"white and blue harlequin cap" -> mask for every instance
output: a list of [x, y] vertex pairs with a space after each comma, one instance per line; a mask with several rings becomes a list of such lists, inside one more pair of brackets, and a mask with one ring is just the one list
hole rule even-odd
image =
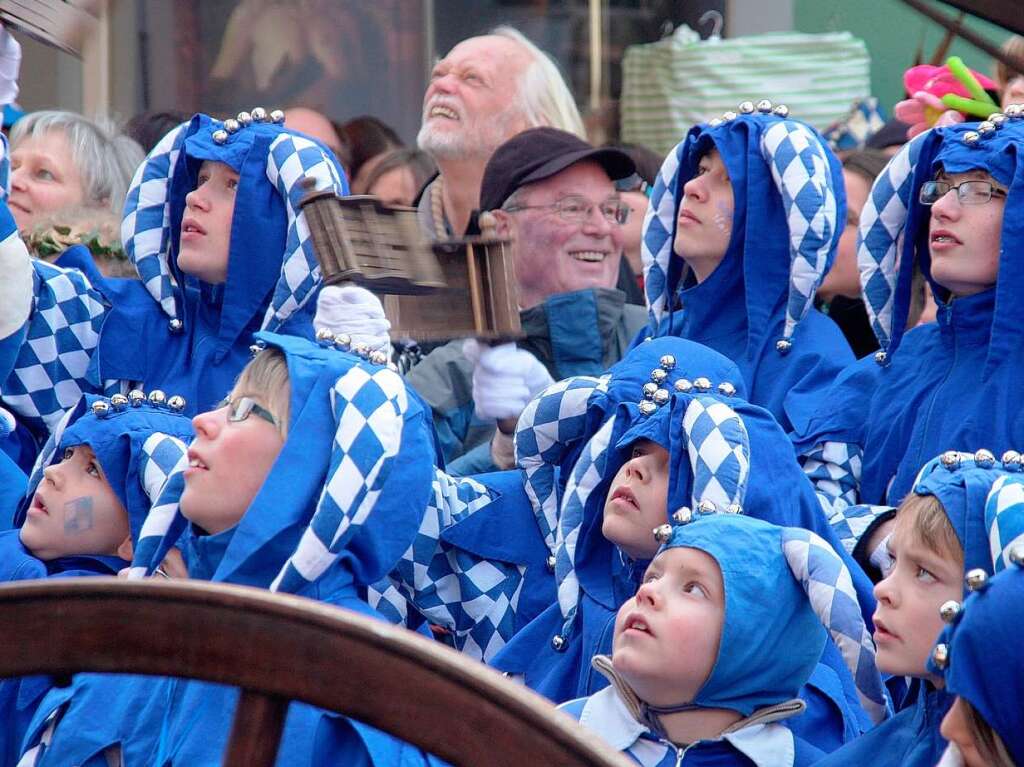
[[947, 624], [939, 636], [928, 663], [929, 671], [943, 679], [947, 691], [966, 700], [993, 730], [1005, 746], [1014, 764], [1024, 764], [1024, 709], [1020, 704], [1024, 691], [1024, 644], [1020, 640], [1024, 625], [1024, 547], [1018, 544], [1009, 548], [1006, 566], [991, 578], [978, 583], [961, 605], [950, 603], [943, 604], [939, 614]]
[[672, 523], [659, 532], [665, 542], [659, 552], [681, 547], [696, 548], [710, 555], [721, 568], [725, 595], [725, 610], [718, 657], [708, 679], [691, 702], [699, 706], [731, 709], [749, 715], [758, 709], [796, 697], [822, 656], [827, 633], [837, 646], [855, 682], [861, 704], [875, 722], [885, 719], [888, 709], [871, 637], [861, 613], [851, 574], [833, 548], [815, 533], [800, 528], [782, 527], [741, 514], [700, 508], [673, 515]]
[[1024, 476], [1017, 474], [1009, 474], [1001, 477], [994, 483], [988, 497], [985, 509], [985, 522], [987, 528], [994, 573], [1008, 568], [1016, 552], [1024, 552]]
[[866, 310], [881, 348], [875, 359], [882, 365], [896, 352], [904, 334], [912, 301], [912, 277], [917, 265], [941, 301], [949, 297], [949, 291], [932, 279], [928, 236], [931, 208], [918, 201], [921, 186], [943, 169], [950, 174], [983, 169], [1009, 189], [1002, 225], [1000, 263], [995, 312], [985, 375], [1019, 345], [1023, 333], [1017, 298], [1024, 289], [1024, 280], [1014, 260], [1024, 243], [1024, 224], [1014, 211], [1024, 198], [1024, 164], [1018, 161], [1024, 141], [1024, 108], [1011, 104], [1004, 113], [992, 114], [988, 120], [932, 129], [916, 137], [895, 155], [874, 183], [861, 216], [858, 243], [858, 265]]
[[569, 472], [584, 445], [613, 414], [618, 405], [625, 402], [636, 402], [644, 386], [651, 385], [652, 404], [655, 390], [662, 389], [666, 397], [680, 381], [692, 389], [694, 380], [702, 379], [717, 384], [727, 382], [739, 397], [743, 395], [744, 383], [734, 363], [704, 346], [678, 338], [660, 338], [638, 345], [603, 377], [575, 376], [555, 383], [536, 396], [525, 408], [518, 421], [515, 437], [516, 463], [524, 473], [525, 489], [533, 507], [539, 527], [550, 552], [554, 554], [562, 492]]
[[[1020, 476], [1021, 464], [1019, 454], [1008, 450], [1000, 459], [984, 448], [972, 453], [950, 450], [931, 460], [922, 467], [913, 485], [913, 491], [919, 495], [932, 495], [940, 502], [963, 550], [965, 572], [982, 570], [990, 576], [993, 572], [993, 558], [990, 533], [1000, 537], [1000, 530], [990, 531], [989, 526], [987, 504], [992, 502], [990, 494], [997, 485], [1009, 477]], [[1019, 511], [1009, 503], [1003, 525], [1007, 533], [1018, 524]], [[1003, 499], [1008, 502], [1014, 497], [1012, 487]], [[996, 500], [993, 509], [998, 509], [1000, 503]]]
[[106, 480], [127, 512], [133, 544], [138, 544], [146, 518], [172, 472], [185, 459], [186, 445], [193, 433], [190, 419], [180, 414], [185, 406], [184, 400], [155, 390], [148, 397], [136, 389], [130, 396], [117, 395], [107, 398], [88, 394], [63, 417], [38, 457], [31, 476], [25, 498], [15, 518], [15, 526], [21, 525], [33, 496], [43, 479], [45, 468], [61, 461], [65, 450], [85, 445], [91, 448], [101, 466]]
[[[291, 593], [302, 591], [342, 559], [359, 584], [370, 585], [390, 572], [414, 540], [431, 494], [434, 452], [428, 418], [418, 398], [411, 394], [398, 374], [383, 365], [380, 357], [351, 353], [344, 342], [325, 338], [316, 343], [298, 337], [258, 332], [258, 343], [285, 355], [290, 381], [290, 414], [287, 440], [255, 498], [238, 524], [212, 579], [258, 586]], [[140, 574], [152, 573], [185, 525], [179, 511], [167, 512], [146, 531], [162, 539], [145, 561], [137, 557], [134, 563]]]
[[[122, 240], [147, 289], [176, 327], [185, 321], [186, 282], [198, 280], [179, 271], [176, 262], [186, 195], [196, 187], [198, 169], [204, 160], [223, 162], [239, 173], [231, 233], [228, 273], [221, 309], [219, 341], [222, 354], [253, 319], [259, 316], [261, 329], [275, 331], [312, 298], [321, 280], [306, 218], [298, 203], [309, 192], [331, 190], [340, 195], [348, 194], [348, 183], [335, 155], [313, 139], [284, 128], [282, 113], [257, 109], [222, 122], [201, 114], [167, 134], [153, 149], [135, 174], [127, 196], [122, 223]], [[267, 253], [281, 253], [269, 259]]]
[[9, 141], [5, 134], [0, 133], [0, 201], [4, 201], [9, 197], [10, 191], [11, 174]]
[[776, 340], [776, 349], [783, 354], [790, 348], [794, 329], [812, 307], [815, 293], [831, 265], [845, 222], [845, 192], [840, 163], [814, 128], [788, 117], [788, 109], [766, 101], [741, 103], [738, 113], [729, 112], [709, 123], [695, 126], [667, 157], [656, 180], [644, 224], [642, 243], [645, 285], [653, 333], [674, 310], [674, 296], [689, 278], [683, 259], [673, 255], [673, 242], [685, 184], [696, 175], [701, 156], [717, 148], [727, 169], [734, 197], [732, 234], [723, 264], [736, 263], [743, 270], [748, 316], [748, 348], [760, 347], [759, 328], [768, 328], [780, 301], [785, 301], [786, 317], [782, 338]]

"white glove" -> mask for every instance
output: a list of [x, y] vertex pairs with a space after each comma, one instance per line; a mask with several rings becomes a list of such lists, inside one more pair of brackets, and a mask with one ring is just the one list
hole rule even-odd
[[554, 382], [543, 364], [530, 353], [517, 347], [512, 342], [493, 347], [482, 344], [474, 339], [469, 339], [463, 343], [463, 353], [474, 364], [473, 383], [473, 395], [476, 415], [482, 419], [497, 419], [518, 418], [522, 411], [534, 396]]
[[30, 316], [33, 300], [33, 269], [29, 253], [17, 231], [12, 231], [0, 244], [0, 273], [4, 274], [0, 282], [0, 339], [6, 338], [23, 326]]
[[339, 286], [335, 285], [325, 286], [319, 294], [314, 322], [315, 330], [325, 328], [335, 334], [348, 334], [353, 344], [364, 343], [373, 351], [384, 351], [390, 359], [391, 350], [389, 334], [390, 324], [385, 315], [381, 301], [373, 294], [364, 288], [349, 284]]

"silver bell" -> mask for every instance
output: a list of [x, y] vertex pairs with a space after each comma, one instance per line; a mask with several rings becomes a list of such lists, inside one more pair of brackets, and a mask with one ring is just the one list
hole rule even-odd
[[963, 134], [963, 142], [969, 145], [973, 145], [977, 144], [980, 139], [980, 134], [976, 131], [968, 131]]
[[653, 399], [654, 404], [661, 406], [666, 404], [669, 402], [671, 395], [667, 389], [658, 389], [655, 393]]
[[663, 524], [653, 530], [653, 534], [656, 541], [661, 544], [667, 543], [670, 539], [672, 534], [672, 526], [669, 524]]
[[351, 349], [352, 353], [364, 358], [368, 355], [369, 351], [369, 346], [365, 343], [359, 342], [352, 345]]
[[730, 122], [734, 120], [738, 117], [737, 113], [732, 111], [727, 111], [723, 113], [722, 118], [726, 122]]
[[792, 342], [787, 339], [781, 339], [776, 342], [776, 350], [781, 354], [785, 355], [791, 350], [792, 346]]
[[757, 111], [763, 114], [767, 114], [772, 113], [773, 105], [771, 101], [767, 99], [763, 99], [757, 102], [756, 107]]
[[268, 116], [265, 109], [261, 107], [256, 107], [251, 110], [251, 117], [254, 122], [263, 122], [267, 121]]
[[93, 402], [91, 406], [92, 413], [98, 417], [105, 417], [110, 412], [110, 406], [106, 401], [98, 400]]
[[877, 351], [874, 356], [875, 361], [878, 365], [883, 366], [887, 364], [888, 360], [888, 354], [884, 351]]
[[280, 124], [284, 124], [285, 120], [285, 115], [284, 110], [276, 109], [270, 112], [270, 118], [273, 123]]
[[127, 406], [129, 401], [127, 396], [118, 393], [110, 396], [110, 405], [116, 410], [122, 410]]
[[1010, 469], [1021, 469], [1021, 455], [1018, 451], [1012, 450], [1007, 450], [1002, 454], [1001, 461], [1005, 468]]
[[1007, 120], [1008, 119], [1006, 115], [1000, 112], [992, 114], [988, 116], [987, 121], [992, 123], [998, 129], [1004, 126]]
[[704, 377], [698, 377], [693, 381], [693, 385], [698, 391], [702, 392], [706, 392], [710, 391], [712, 384], [708, 378]]
[[229, 118], [224, 120], [223, 126], [226, 131], [230, 134], [234, 134], [240, 129], [241, 125], [235, 118]]
[[334, 337], [334, 342], [335, 346], [343, 351], [349, 351], [351, 347], [351, 337], [347, 334], [342, 333]]
[[229, 135], [227, 131], [222, 129], [218, 129], [212, 133], [212, 137], [213, 141], [219, 145], [223, 145], [228, 139]]
[[723, 124], [724, 121], [720, 118], [715, 117], [711, 119], [708, 124], [712, 128], [716, 128]]
[[556, 559], [555, 555], [551, 554], [546, 559], [546, 566], [549, 572], [554, 573], [556, 566]]
[[744, 114], [752, 114], [755, 110], [755, 104], [751, 101], [747, 100], [742, 102], [738, 105], [738, 109], [739, 113]]
[[932, 659], [934, 663], [940, 670], [944, 670], [947, 666], [949, 657], [949, 651], [948, 646], [944, 643], [940, 643], [935, 646], [932, 653]]
[[954, 622], [961, 611], [962, 607], [961, 603], [955, 600], [950, 600], [945, 602], [940, 606], [939, 611], [940, 616], [945, 623], [949, 624]]
[[251, 114], [247, 111], [240, 111], [237, 116], [237, 120], [243, 127], [248, 126], [253, 122]]
[[781, 104], [774, 107], [772, 111], [774, 115], [783, 118], [787, 118], [789, 115], [789, 109], [785, 104]]
[[263, 347], [258, 344], [254, 343], [249, 346], [249, 351], [252, 357], [254, 357], [262, 351], [264, 347]]
[[697, 511], [702, 514], [711, 514], [717, 512], [718, 509], [715, 503], [709, 500], [705, 499], [699, 502], [697, 506]]
[[1008, 119], [1019, 119], [1024, 113], [1024, 107], [1019, 104], [1010, 104], [1002, 111]]
[[643, 385], [642, 390], [643, 395], [644, 399], [651, 400], [653, 399], [655, 394], [659, 389], [658, 385], [652, 382], [648, 382]]
[[742, 506], [739, 504], [731, 504], [726, 507], [725, 512], [729, 514], [735, 515], [742, 514]]
[[166, 394], [161, 390], [157, 389], [150, 392], [148, 400], [151, 405], [158, 406], [164, 405], [166, 401]]
[[179, 395], [172, 395], [167, 401], [167, 406], [173, 411], [181, 413], [185, 409], [186, 403], [185, 398]]
[[130, 391], [127, 396], [132, 407], [139, 407], [146, 399], [146, 394], [141, 390], [135, 389]]
[[682, 378], [676, 381], [674, 385], [676, 390], [683, 393], [687, 393], [691, 391], [693, 387], [693, 385], [688, 379]]
[[718, 392], [724, 396], [733, 397], [736, 393], [736, 389], [734, 385], [729, 382], [721, 382], [718, 387]]
[[673, 513], [672, 517], [672, 521], [677, 524], [686, 524], [692, 521], [692, 510], [688, 507], [683, 506]]
[[169, 321], [168, 326], [171, 332], [176, 334], [182, 332], [183, 328], [183, 324], [180, 319], [174, 318]]
[[980, 122], [977, 127], [977, 132], [984, 136], [988, 135], [995, 132], [996, 128], [995, 124], [987, 120]]
[[1010, 549], [1007, 556], [1010, 563], [1019, 566], [1024, 566], [1024, 544], [1015, 544]]
[[671, 371], [676, 365], [676, 360], [674, 356], [669, 354], [661, 356], [659, 363], [661, 368], [666, 371]]
[[961, 456], [959, 452], [954, 450], [950, 450], [943, 453], [940, 458], [942, 465], [948, 470], [952, 471], [960, 467], [961, 460]]
[[560, 652], [564, 650], [567, 644], [566, 640], [563, 636], [559, 635], [555, 635], [551, 640], [551, 644], [553, 649]]
[[666, 380], [668, 376], [667, 372], [662, 369], [658, 368], [652, 371], [650, 376], [650, 380], [655, 383], [660, 385]]
[[986, 449], [979, 449], [974, 455], [974, 460], [977, 466], [984, 468], [990, 468], [994, 466], [995, 462], [995, 457], [992, 452]]
[[976, 568], [966, 572], [965, 581], [968, 590], [973, 592], [982, 590], [987, 586], [988, 576], [985, 570], [980, 568]]
[[369, 358], [371, 363], [380, 366], [382, 366], [386, 364], [388, 360], [387, 355], [382, 351], [376, 350], [371, 353]]
[[639, 411], [642, 416], [649, 416], [654, 414], [657, 410], [657, 406], [651, 401], [646, 400], [639, 403]]
[[331, 344], [334, 342], [334, 335], [328, 328], [320, 328], [316, 330], [315, 338], [316, 337], [317, 342]]

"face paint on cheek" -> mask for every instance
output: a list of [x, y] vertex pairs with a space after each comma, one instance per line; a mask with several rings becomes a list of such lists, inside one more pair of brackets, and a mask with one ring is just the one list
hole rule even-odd
[[76, 498], [64, 504], [64, 533], [73, 535], [80, 534], [91, 530], [94, 526], [93, 497]]
[[722, 203], [716, 203], [716, 212], [713, 218], [715, 225], [725, 234], [730, 236], [733, 216], [733, 212], [729, 207]]

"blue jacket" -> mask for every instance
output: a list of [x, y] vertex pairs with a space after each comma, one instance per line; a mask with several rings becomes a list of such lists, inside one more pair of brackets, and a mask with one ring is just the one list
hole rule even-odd
[[[838, 161], [812, 128], [770, 112], [750, 113], [693, 127], [666, 159], [655, 184], [642, 238], [649, 320], [648, 328], [637, 337], [675, 335], [705, 344], [737, 363], [752, 403], [768, 409], [787, 432], [817, 407], [827, 386], [854, 357], [840, 330], [831, 320], [812, 308], [814, 293], [830, 266], [845, 220], [845, 190]], [[705, 281], [699, 284], [672, 248], [685, 184], [696, 175], [702, 154], [717, 148], [726, 167], [734, 198], [732, 234], [724, 259]]]

